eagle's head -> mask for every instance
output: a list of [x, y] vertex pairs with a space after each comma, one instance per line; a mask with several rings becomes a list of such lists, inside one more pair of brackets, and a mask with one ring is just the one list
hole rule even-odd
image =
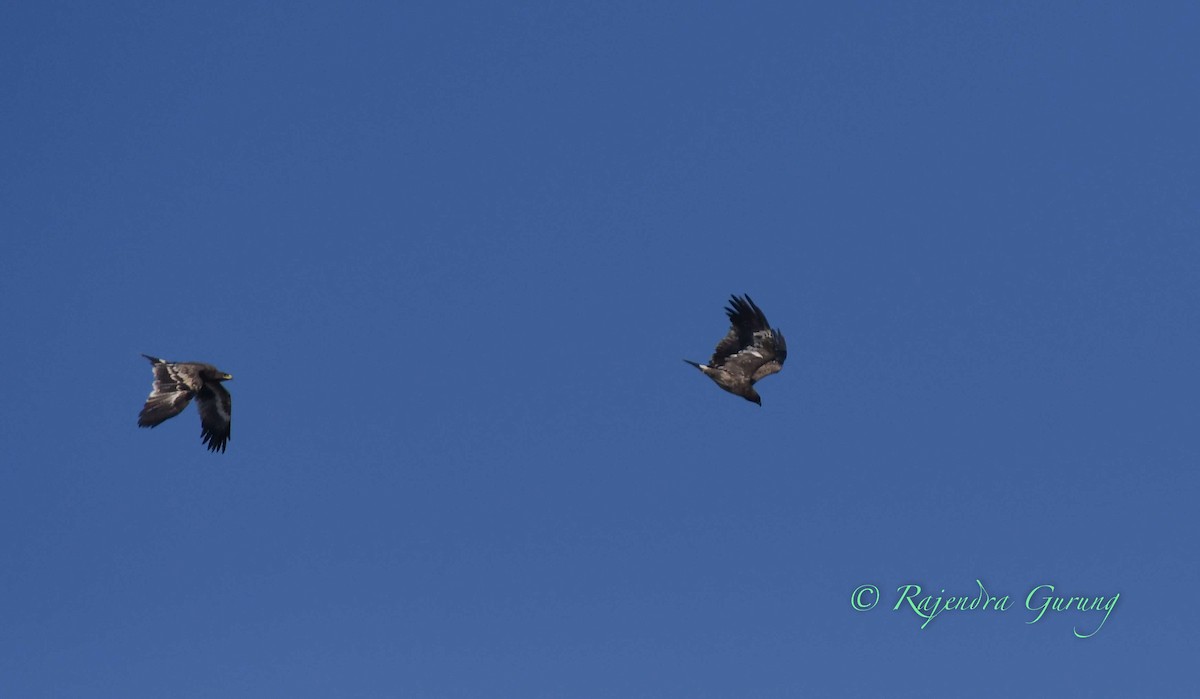
[[760, 395], [752, 388], [749, 388], [747, 394], [745, 395], [745, 399], [758, 405], [761, 407], [762, 403]]
[[222, 382], [233, 379], [232, 375], [221, 371], [209, 365], [201, 374], [206, 381], [215, 382]]

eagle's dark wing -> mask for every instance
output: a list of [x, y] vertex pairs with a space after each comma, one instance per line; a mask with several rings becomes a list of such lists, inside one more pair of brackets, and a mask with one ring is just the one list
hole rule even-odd
[[148, 355], [144, 355], [152, 362], [155, 379], [152, 390], [139, 416], [138, 425], [142, 427], [153, 427], [179, 414], [188, 404], [202, 383], [197, 376], [184, 365], [176, 365]]
[[728, 334], [718, 345], [709, 366], [722, 366], [729, 374], [743, 377], [751, 384], [766, 376], [780, 371], [787, 355], [786, 341], [779, 330], [771, 328], [761, 310], [748, 295], [742, 298], [731, 296], [731, 307], [725, 308], [732, 326]]
[[786, 356], [786, 344], [781, 333], [777, 330], [768, 330], [755, 333], [753, 342], [747, 347], [728, 358], [724, 365], [725, 370], [731, 374], [745, 377], [751, 384], [768, 375], [780, 371]]
[[197, 394], [197, 405], [200, 415], [202, 427], [202, 441], [210, 451], [219, 451], [224, 452], [231, 433], [231, 394], [219, 383], [205, 384]]
[[728, 333], [718, 344], [709, 362], [709, 366], [716, 367], [724, 365], [730, 357], [753, 345], [755, 341], [755, 334], [764, 331], [769, 331], [769, 325], [763, 313], [747, 294], [745, 297], [731, 296], [730, 306], [725, 309], [731, 323], [731, 327]]

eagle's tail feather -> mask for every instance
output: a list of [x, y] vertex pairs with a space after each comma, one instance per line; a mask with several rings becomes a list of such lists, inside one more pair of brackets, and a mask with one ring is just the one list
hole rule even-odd
[[690, 360], [684, 359], [683, 361], [688, 364], [698, 369], [702, 370], [702, 369], [701, 365], [695, 362]]

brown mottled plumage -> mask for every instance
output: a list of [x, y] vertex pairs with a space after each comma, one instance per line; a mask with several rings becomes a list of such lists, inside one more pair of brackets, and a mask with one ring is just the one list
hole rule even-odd
[[771, 328], [764, 314], [749, 296], [731, 296], [730, 306], [725, 309], [732, 326], [727, 335], [720, 341], [707, 365], [702, 365], [689, 360], [684, 361], [700, 370], [726, 391], [742, 397], [761, 406], [761, 398], [753, 387], [755, 383], [766, 376], [780, 371], [787, 356], [786, 343], [781, 331]]
[[138, 426], [152, 428], [177, 415], [184, 410], [192, 398], [196, 398], [202, 426], [202, 441], [210, 451], [225, 451], [230, 436], [231, 416], [231, 395], [220, 383], [234, 378], [209, 364], [188, 362], [184, 363], [171, 363], [158, 358], [142, 354], [152, 363], [155, 378], [152, 390], [139, 416]]

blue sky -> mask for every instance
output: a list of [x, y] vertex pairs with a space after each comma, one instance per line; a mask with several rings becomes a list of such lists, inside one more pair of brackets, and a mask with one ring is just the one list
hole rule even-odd
[[[1198, 349], [1200, 10], [1187, 3], [604, 3], [233, 3], [18, 3], [0, 10], [4, 97], [0, 118], [0, 356], [8, 374], [0, 422], [0, 695], [16, 697], [393, 697], [1192, 696], [1197, 645]], [[134, 426], [152, 378], [142, 354], [211, 362], [235, 376], [233, 440], [223, 456], [203, 450], [195, 408], [151, 432]], [[727, 327], [721, 308], [731, 293], [750, 293], [790, 341], [786, 370], [760, 384], [763, 408], [726, 394], [679, 360], [705, 360]], [[974, 597], [978, 581], [1012, 601], [1006, 612], [946, 611], [929, 623], [895, 605], [901, 585]], [[1065, 596], [1121, 596], [1099, 633], [1095, 612], [1057, 612], [1031, 625], [1025, 595], [1043, 583]], [[882, 590], [878, 608], [854, 612], [850, 594], [865, 583]]]

